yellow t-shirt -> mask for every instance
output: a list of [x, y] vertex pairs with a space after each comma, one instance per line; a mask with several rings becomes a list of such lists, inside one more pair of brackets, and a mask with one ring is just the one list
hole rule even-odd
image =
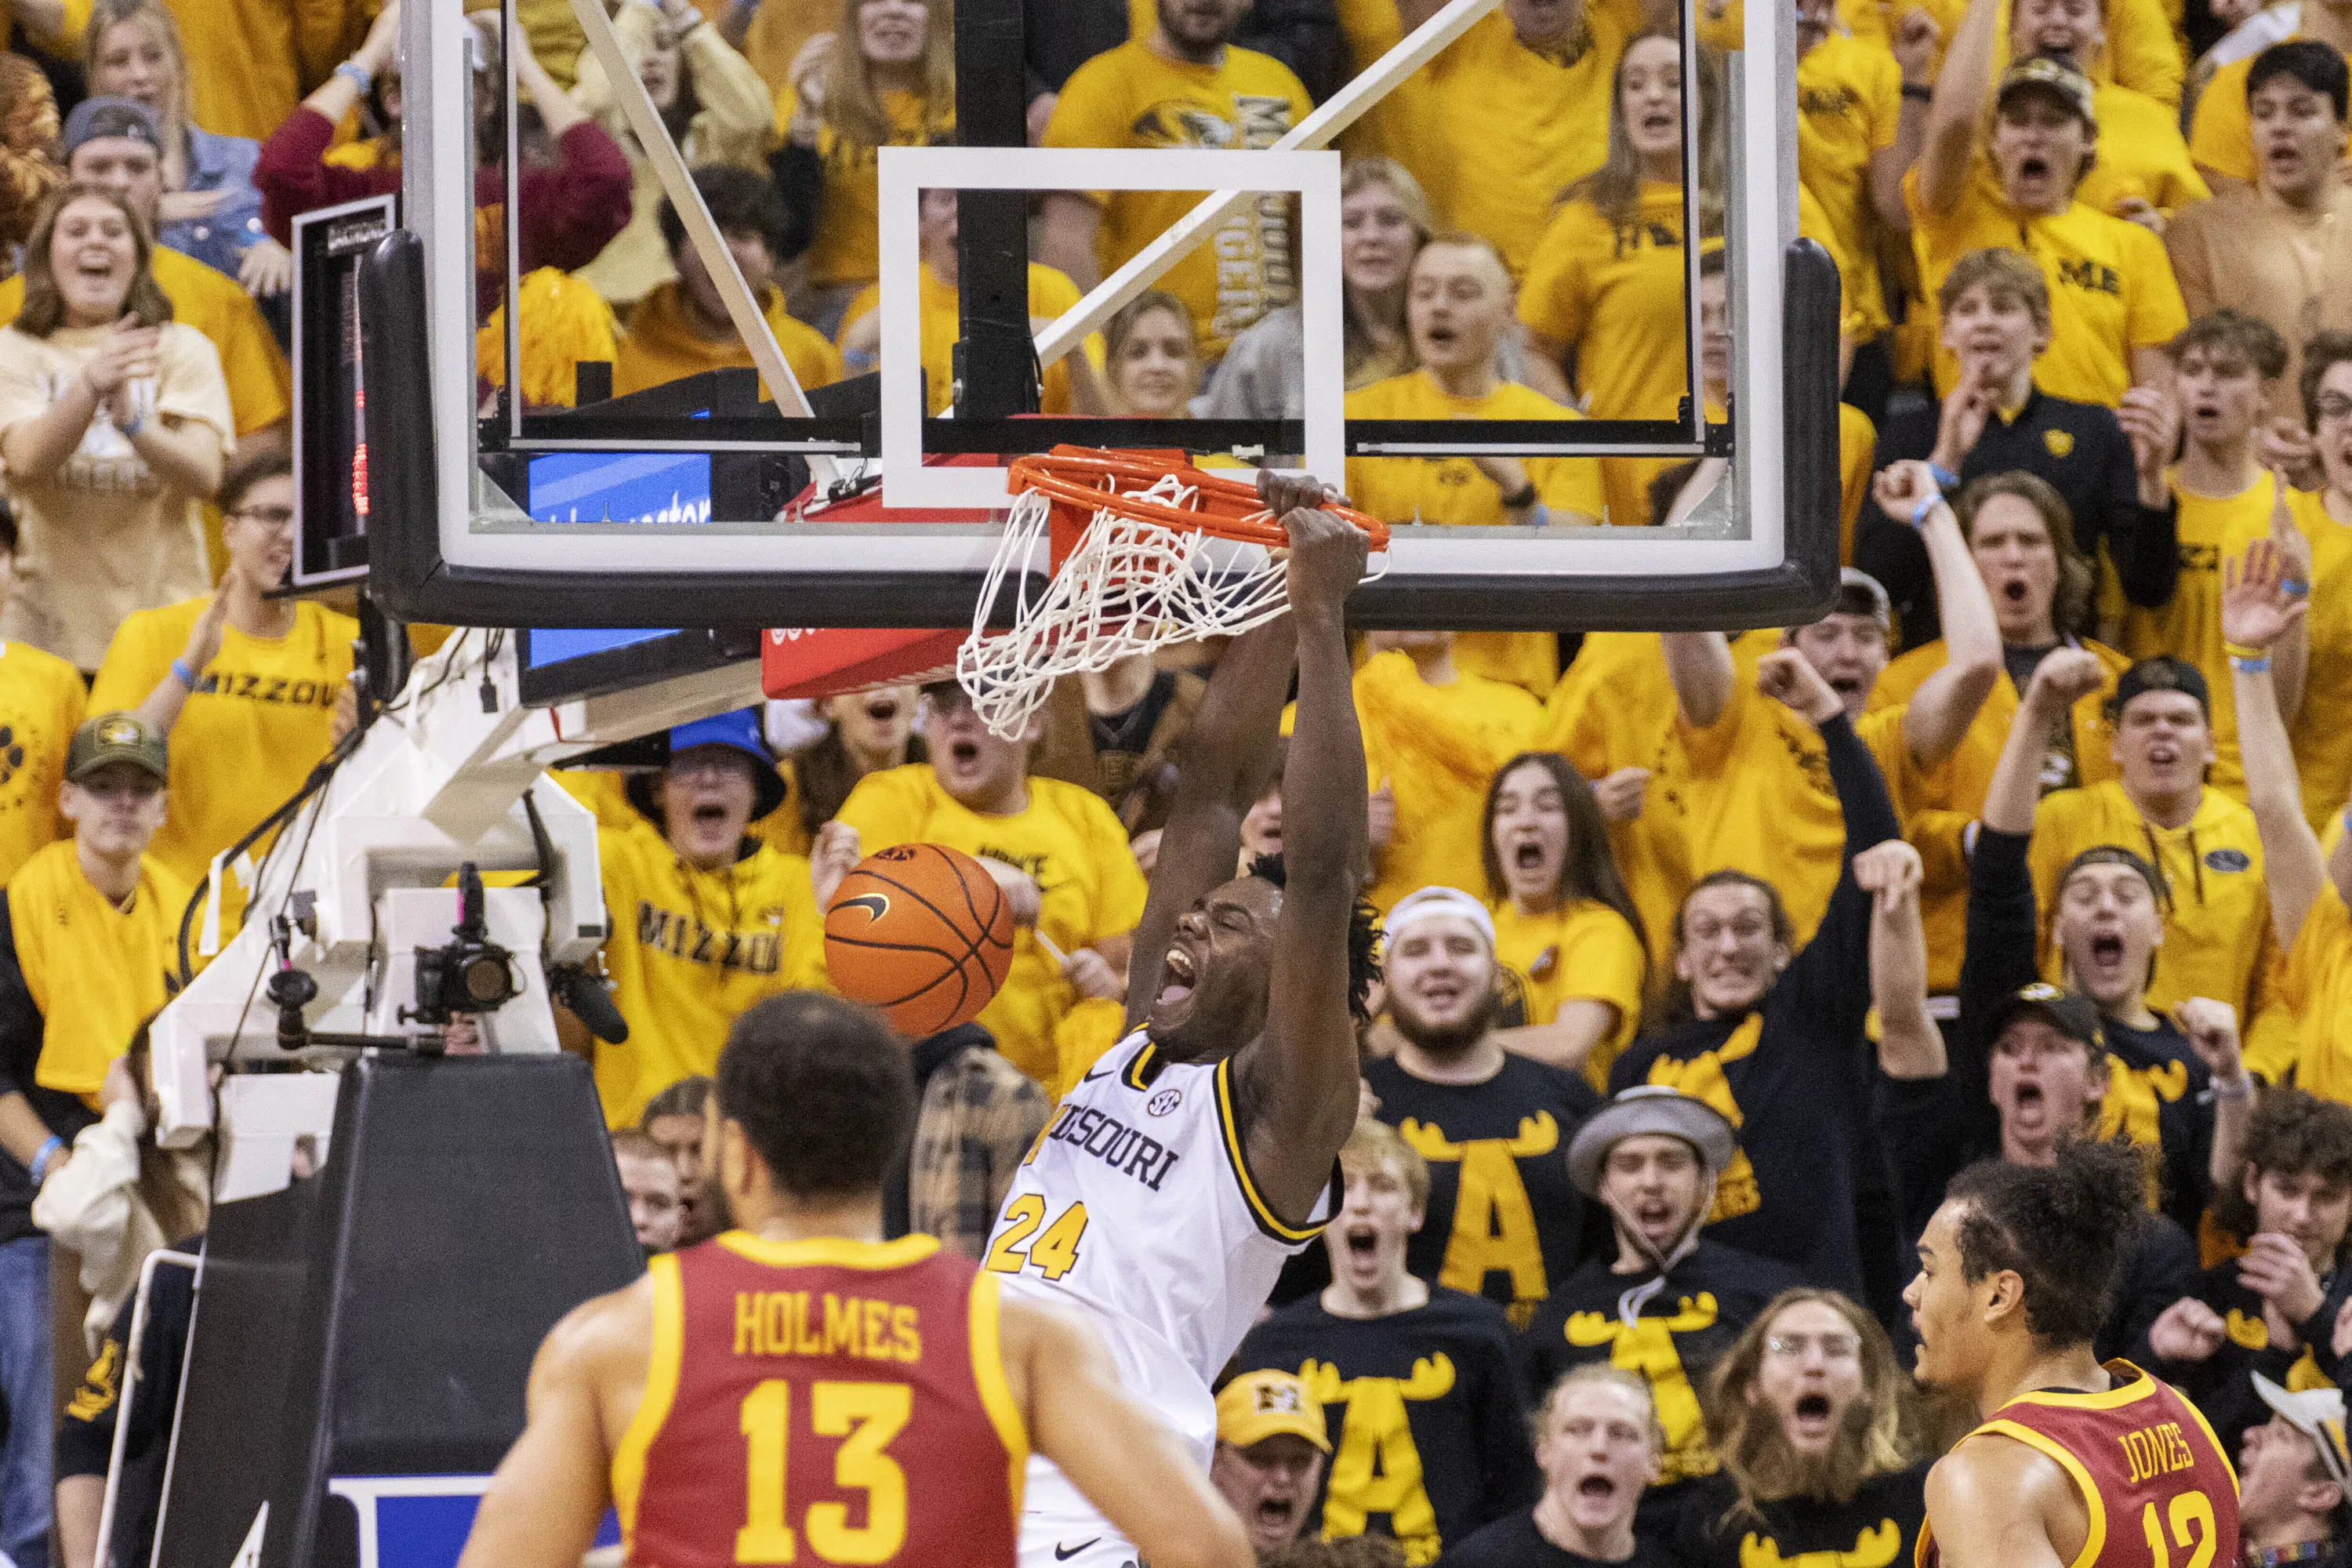
[[2095, 106], [2098, 127], [2095, 162], [2076, 189], [2076, 200], [2099, 211], [2111, 213], [2126, 197], [2145, 198], [2167, 215], [2192, 203], [2210, 198], [2211, 191], [2193, 163], [2180, 132], [2176, 107], [2143, 93], [2111, 83], [2095, 89]]
[[[1508, 525], [1498, 489], [1468, 458], [1349, 458], [1346, 469], [1349, 495], [1356, 507], [1388, 521], [1493, 527]], [[1523, 385], [1500, 381], [1481, 399], [1454, 397], [1424, 371], [1414, 371], [1345, 394], [1344, 411], [1349, 419], [1576, 419], [1582, 416]], [[1557, 677], [1557, 640], [1550, 633], [1474, 632], [1460, 635], [1455, 648], [1456, 666], [1469, 673], [1511, 682], [1535, 694], [1547, 690]], [[1599, 460], [1588, 458], [1530, 458], [1524, 461], [1540, 500], [1558, 523], [1599, 521], [1605, 505]]]
[[[225, 626], [220, 651], [205, 668], [169, 735], [171, 772], [166, 820], [149, 850], [175, 875], [192, 885], [206, 877], [210, 857], [227, 847], [291, 795], [330, 748], [333, 707], [353, 667], [352, 644], [361, 633], [354, 618], [301, 600], [290, 633], [277, 640], [251, 637]], [[91, 688], [90, 703], [95, 711], [137, 709], [169, 673], [209, 599], [194, 598], [129, 616], [117, 632]]]
[[2261, 841], [2252, 810], [2217, 790], [2206, 790], [2189, 823], [2177, 829], [2161, 828], [2148, 822], [2130, 801], [2120, 782], [2112, 780], [2049, 795], [2039, 804], [2030, 855], [2049, 977], [2056, 981], [2059, 960], [2050, 940], [2059, 874], [2083, 850], [2107, 845], [2125, 847], [2152, 861], [2168, 885], [2169, 900], [2146, 1002], [2160, 1015], [2186, 997], [2202, 995], [2237, 1008], [2247, 1064], [2273, 1082], [2294, 1057], [2295, 1026], [2280, 995], [2281, 957], [2273, 942]]
[[[1758, 632], [1733, 643], [1737, 676], [1734, 694], [1715, 724], [1701, 731], [1676, 716], [1667, 750], [1668, 789], [1684, 814], [1694, 877], [1728, 867], [1760, 878], [1778, 889], [1801, 945], [1813, 935], [1841, 874], [1846, 824], [1830, 779], [1823, 741], [1811, 723], [1756, 689], [1756, 661], [1780, 644], [1778, 632]], [[1876, 760], [1900, 819], [1915, 776], [1902, 733], [1906, 707], [1865, 713], [1853, 728]]]
[[[14, 592], [0, 613], [0, 637], [30, 641], [87, 670], [96, 668], [116, 627], [131, 613], [206, 592], [211, 584], [198, 498], [157, 473], [111, 422], [95, 413], [74, 450], [52, 472], [36, 479], [10, 473], [5, 485], [22, 532]], [[132, 384], [132, 403], [151, 416], [171, 420], [191, 432], [207, 428], [228, 449], [230, 411], [217, 356], [204, 334], [175, 321], [160, 329], [156, 375]], [[83, 374], [103, 335], [102, 329], [61, 327], [44, 339], [0, 327], [0, 432], [47, 412], [60, 389]]]
[[1841, 564], [1852, 564], [1855, 530], [1863, 502], [1868, 496], [1874, 474], [1876, 431], [1869, 416], [1853, 405], [1842, 402], [1838, 405], [1841, 488]]
[[1859, 318], [1858, 338], [1874, 338], [1888, 323], [1878, 272], [1870, 174], [1871, 157], [1894, 146], [1901, 106], [1901, 69], [1885, 43], [1834, 33], [1800, 58], [1797, 68], [1798, 168], [1801, 184], [1819, 204], [1843, 256], [1849, 258], [1848, 310]]
[[0, 886], [38, 849], [71, 832], [58, 810], [67, 744], [87, 712], [85, 689], [79, 672], [67, 661], [26, 643], [0, 641]]
[[[1426, 685], [1408, 655], [1392, 649], [1367, 659], [1353, 678], [1354, 698], [1365, 748], [1369, 788], [1389, 787], [1395, 800], [1394, 826], [1388, 847], [1376, 854], [1376, 878], [1365, 897], [1383, 912], [1420, 887], [1443, 884], [1486, 898], [1479, 835], [1486, 790], [1496, 770], [1528, 742], [1542, 716], [1537, 699], [1517, 686], [1459, 671], [1450, 686]], [[1296, 713], [1286, 712], [1283, 727], [1287, 733]]]
[[152, 857], [142, 857], [139, 882], [127, 910], [120, 909], [89, 883], [79, 864], [72, 838], [48, 844], [20, 867], [7, 886], [7, 909], [16, 951], [27, 992], [43, 1016], [43, 1038], [34, 1078], [40, 1086], [82, 1096], [93, 1105], [107, 1067], [127, 1048], [141, 1022], [168, 1001], [167, 975], [177, 974], [176, 938], [190, 889]]
[[[1027, 781], [1029, 805], [1019, 813], [994, 816], [968, 810], [948, 795], [927, 763], [869, 773], [853, 790], [836, 818], [857, 829], [862, 856], [905, 842], [936, 843], [1018, 868], [1036, 880], [1042, 893], [1038, 927], [1066, 955], [1133, 931], [1142, 913], [1148, 889], [1119, 822], [1101, 798], [1083, 786], [1034, 775]], [[1055, 1058], [1055, 1027], [1079, 999], [1032, 931], [1017, 931], [1013, 960], [1005, 983], [976, 1020], [992, 1033], [1001, 1052], [1040, 1083], [1058, 1082], [1064, 1065]]]
[[2222, 561], [2240, 557], [2252, 539], [2267, 536], [2274, 487], [2265, 470], [2248, 489], [2228, 498], [2206, 498], [2185, 489], [2175, 469], [2167, 478], [2177, 501], [2179, 574], [2174, 593], [2165, 606], [2151, 610], [2125, 602], [2112, 571], [2102, 571], [2098, 607], [2102, 618], [2121, 617], [2121, 651], [2134, 661], [2167, 653], [2195, 664], [2208, 682], [2215, 757], [2207, 784], [2242, 801], [2246, 785], [2238, 747], [2233, 686], [2220, 626]]
[[2290, 490], [2290, 513], [2311, 546], [2313, 556], [2312, 590], [2306, 620], [2309, 651], [2302, 704], [2291, 733], [2307, 822], [2319, 832], [2352, 797], [2352, 526], [2329, 515], [2323, 493]]
[[[1582, 199], [1560, 205], [1536, 247], [1520, 296], [1519, 315], [1532, 331], [1573, 351], [1576, 384], [1587, 415], [1599, 419], [1672, 419], [1690, 390], [1686, 352], [1682, 187], [1644, 182], [1633, 216], [1619, 224]], [[1605, 521], [1622, 524], [1648, 522], [1647, 482], [1672, 459], [1610, 458], [1601, 463], [1609, 509]]]
[[1598, 781], [1623, 767], [1640, 767], [1651, 773], [1638, 815], [1630, 821], [1609, 823], [1616, 866], [1641, 918], [1654, 965], [1670, 963], [1672, 935], [1692, 878], [1680, 810], [1670, 801], [1664, 757], [1676, 715], [1676, 699], [1655, 633], [1590, 633], [1549, 697], [1542, 726], [1528, 743], [1533, 748], [1559, 752], [1590, 781]]
[[[878, 183], [877, 147], [844, 139], [830, 122], [820, 116], [815, 148], [823, 172], [815, 235], [804, 259], [811, 282], [821, 287], [865, 284], [878, 277]], [[890, 127], [889, 146], [923, 146], [953, 140], [953, 104], [944, 105], [934, 114], [922, 95], [894, 89], [880, 93], [880, 103]], [[787, 127], [798, 112], [797, 94], [787, 85], [775, 97], [775, 124]]]
[[[706, 338], [689, 325], [680, 296], [683, 284], [675, 281], [658, 286], [634, 308], [618, 346], [614, 374], [614, 395], [621, 395], [712, 369], [754, 366], [750, 352], [733, 334], [723, 340]], [[771, 285], [764, 299], [765, 317], [789, 365], [805, 391], [842, 379], [840, 353], [819, 331], [788, 314], [782, 290]], [[763, 381], [760, 395], [770, 395]]]
[[2281, 997], [2298, 1020], [2295, 1086], [2322, 1099], [2352, 1102], [2352, 915], [2331, 879], [2324, 878], [2285, 963]]
[[[1964, 826], [1981, 813], [2002, 749], [2021, 706], [2017, 688], [2005, 673], [1997, 679], [1951, 757], [1919, 779], [1907, 803], [1906, 835], [1923, 855], [1922, 916], [1927, 936], [1929, 991], [1942, 994], [1956, 989], [1966, 941], [1968, 865], [1960, 840]], [[2080, 645], [2098, 658], [2105, 675], [2100, 687], [2075, 701], [2070, 716], [2071, 768], [2064, 751], [2054, 749], [2042, 774], [2042, 792], [2114, 778], [2113, 731], [2104, 708], [2129, 658], [2102, 644], [2086, 639]], [[1948, 646], [1939, 639], [1898, 657], [1881, 674], [1869, 698], [1872, 710], [1904, 706], [1948, 659]]]
[[[1944, 278], [1961, 257], [1980, 247], [2005, 247], [2030, 256], [2043, 271], [2051, 298], [2052, 345], [2034, 363], [2034, 384], [2050, 395], [2115, 406], [2131, 384], [2131, 350], [2168, 343], [2187, 323], [2186, 309], [2161, 240], [2141, 226], [2111, 216], [2078, 200], [2061, 214], [2028, 216], [2008, 206], [1987, 163], [1981, 158], [1950, 211], [1930, 214], [1919, 199], [1916, 167], [1904, 180], [1924, 297], [1930, 311]], [[1939, 343], [1935, 359], [1936, 385], [1946, 394], [1957, 384], [1958, 361]]]
[[[160, 289], [173, 304], [174, 321], [196, 329], [214, 344], [227, 387], [235, 436], [243, 437], [288, 418], [291, 406], [290, 367], [251, 298], [231, 279], [182, 253], [159, 246], [151, 252], [151, 270]], [[20, 273], [0, 280], [0, 324], [14, 321], [23, 305], [24, 279]]]
[[[1049, 147], [1265, 149], [1311, 112], [1311, 100], [1291, 69], [1271, 56], [1228, 46], [1219, 65], [1194, 65], [1167, 58], [1139, 37], [1085, 62], [1066, 82], [1042, 140]], [[1220, 358], [1234, 337], [1266, 312], [1299, 298], [1291, 261], [1292, 202], [1276, 199], [1252, 205], [1209, 236], [1163, 276], [1158, 287], [1184, 301], [1192, 315], [1206, 360]], [[1119, 192], [1100, 194], [1104, 215], [1097, 238], [1098, 259], [1105, 275], [1127, 261], [1204, 198], [1201, 192]]]
[[[167, 0], [185, 48], [190, 119], [201, 128], [220, 134], [265, 141], [292, 111], [306, 91], [317, 86], [361, 41], [376, 6], [362, 0]], [[79, 8], [85, 24], [91, 9], [85, 2]]]
[[[929, 412], [936, 417], [950, 407], [953, 387], [953, 351], [961, 337], [960, 289], [945, 285], [927, 264], [920, 266], [919, 300], [921, 353]], [[1083, 296], [1066, 273], [1033, 262], [1027, 268], [1029, 314], [1034, 318], [1055, 319], [1076, 306]], [[1058, 361], [1045, 370], [1041, 384], [1040, 412], [1047, 416], [1073, 413], [1067, 363]], [[869, 284], [852, 299], [844, 314], [836, 342], [845, 340], [853, 326], [880, 308], [879, 284]], [[1099, 371], [1105, 363], [1106, 348], [1099, 333], [1089, 333], [1083, 345], [1090, 363]]]
[[615, 1003], [630, 1030], [625, 1043], [597, 1045], [593, 1071], [607, 1121], [614, 1127], [635, 1126], [647, 1100], [684, 1077], [712, 1073], [732, 1021], [754, 1004], [781, 991], [826, 988], [822, 927], [805, 860], [761, 847], [719, 871], [699, 869], [680, 859], [651, 823], [641, 821], [627, 830], [598, 832], [602, 878], [609, 930], [604, 953]]
[[1582, 1068], [1583, 1074], [1597, 1090], [1606, 1093], [1609, 1068], [1639, 1028], [1647, 956], [1632, 925], [1612, 908], [1594, 900], [1580, 900], [1543, 914], [1524, 914], [1507, 898], [1492, 906], [1496, 935], [1496, 954], [1523, 1023], [1540, 1026], [1554, 1022], [1564, 1002], [1591, 999], [1617, 1008], [1617, 1026], [1594, 1045]]
[[1606, 158], [1611, 84], [1630, 28], [1617, 7], [1596, 4], [1585, 8], [1589, 37], [1580, 53], [1539, 52], [1519, 43], [1507, 13], [1499, 10], [1482, 19], [1395, 92], [1400, 145], [1388, 149], [1412, 172], [1450, 227], [1485, 236], [1497, 246], [1516, 276], [1527, 273], [1554, 205], [1570, 184], [1599, 168]]

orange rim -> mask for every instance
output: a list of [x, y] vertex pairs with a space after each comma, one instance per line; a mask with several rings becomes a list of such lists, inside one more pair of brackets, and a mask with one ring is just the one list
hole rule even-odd
[[[1286, 546], [1289, 538], [1278, 521], [1271, 521], [1253, 482], [1195, 468], [1182, 459], [1060, 446], [1049, 453], [1017, 458], [1010, 466], [1009, 488], [1043, 494], [1051, 500], [1093, 512], [1101, 510], [1181, 531], [1200, 531], [1217, 537], [1271, 547]], [[1154, 498], [1121, 493], [1117, 487], [1123, 481], [1148, 484], [1174, 474], [1194, 491], [1188, 505], [1177, 505]], [[1366, 532], [1372, 551], [1386, 550], [1390, 539], [1387, 523], [1345, 506], [1328, 504], [1325, 508]]]

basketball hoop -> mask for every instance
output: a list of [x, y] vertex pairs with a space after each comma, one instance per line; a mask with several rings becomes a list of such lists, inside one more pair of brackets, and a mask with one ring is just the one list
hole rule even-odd
[[[960, 649], [957, 674], [978, 715], [999, 736], [1014, 738], [1063, 676], [1106, 669], [1120, 659], [1211, 637], [1238, 635], [1274, 619], [1287, 609], [1284, 563], [1271, 552], [1286, 545], [1287, 534], [1247, 479], [1194, 469], [1181, 453], [1118, 452], [1066, 446], [1012, 463], [1008, 483], [1015, 496], [994, 558], [984, 579], [971, 633]], [[1009, 631], [992, 630], [988, 622], [1007, 573], [1018, 574], [1044, 538], [1055, 568], [1046, 591], [1033, 600], [1024, 573], [1013, 624]], [[1381, 521], [1337, 505], [1328, 509], [1366, 531], [1373, 552], [1386, 552], [1390, 531]]]

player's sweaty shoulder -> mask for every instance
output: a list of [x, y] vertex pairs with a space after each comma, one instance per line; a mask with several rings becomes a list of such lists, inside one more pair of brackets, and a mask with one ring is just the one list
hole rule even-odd
[[530, 1374], [532, 1394], [585, 1396], [594, 1402], [609, 1442], [616, 1442], [635, 1414], [644, 1394], [653, 1355], [655, 1333], [655, 1278], [649, 1273], [623, 1289], [593, 1299], [572, 1310], [548, 1331]]
[[1931, 1468], [1927, 1486], [1928, 1509], [1942, 1563], [1950, 1568], [2016, 1564], [2027, 1568], [2073, 1562], [2086, 1539], [2089, 1508], [2071, 1478], [2057, 1461], [2030, 1444], [1999, 1432], [1972, 1433]]

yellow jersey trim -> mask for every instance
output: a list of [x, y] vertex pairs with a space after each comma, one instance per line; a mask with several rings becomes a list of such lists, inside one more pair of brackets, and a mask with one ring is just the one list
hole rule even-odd
[[1024, 1422], [1005, 1375], [1001, 1342], [1001, 1296], [997, 1276], [983, 1272], [974, 1276], [970, 1293], [969, 1352], [980, 1400], [1007, 1454], [1009, 1465], [1010, 1502], [1016, 1524], [1023, 1508], [1026, 1465], [1030, 1450]]
[[638, 1503], [650, 1447], [667, 1419], [677, 1394], [683, 1356], [683, 1286], [676, 1255], [660, 1255], [647, 1261], [653, 1293], [653, 1330], [646, 1386], [637, 1407], [613, 1456], [610, 1473], [613, 1496], [625, 1543], [633, 1542]]
[[785, 1242], [771, 1240], [739, 1229], [716, 1237], [719, 1245], [751, 1261], [772, 1267], [831, 1267], [866, 1270], [882, 1270], [904, 1267], [922, 1261], [936, 1253], [940, 1245], [936, 1237], [914, 1234], [884, 1243], [830, 1237]]
[[[2068, 1473], [2084, 1499], [2088, 1521], [2084, 1543], [2068, 1568], [2092, 1568], [2101, 1557], [2107, 1531], [2103, 1496], [2084, 1466], [2069, 1449], [2039, 1431], [2011, 1421], [1996, 1418], [1979, 1426], [1973, 1435], [1999, 1435], [2019, 1441], [2053, 1459]], [[2128, 1402], [2111, 1398], [2116, 1390], [2106, 1394], [2085, 1395], [2023, 1396], [2042, 1403], [2061, 1403], [2079, 1408], [2104, 1408]], [[2084, 1405], [2076, 1401], [2105, 1400], [2106, 1405]]]
[[2112, 1376], [2114, 1366], [2122, 1366], [2138, 1376], [2105, 1391], [2097, 1394], [2047, 1391], [2032, 1391], [2016, 1396], [2010, 1405], [2029, 1404], [2058, 1408], [2104, 1410], [2118, 1408], [2152, 1396], [2159, 1386], [2158, 1381], [2127, 1362], [2118, 1362], [2108, 1366]]
[[1218, 1118], [1223, 1144], [1242, 1194], [1261, 1230], [1278, 1241], [1296, 1244], [1310, 1241], [1326, 1227], [1320, 1222], [1302, 1227], [1288, 1224], [1275, 1212], [1259, 1193], [1247, 1164], [1233, 1101], [1231, 1081], [1232, 1058], [1228, 1057], [1218, 1063], [1213, 1073]]
[[1153, 1046], [1148, 1039], [1121, 1074], [1122, 1080], [1127, 1086], [1139, 1091], [1150, 1089], [1150, 1080], [1147, 1075], [1151, 1059], [1156, 1052]]

